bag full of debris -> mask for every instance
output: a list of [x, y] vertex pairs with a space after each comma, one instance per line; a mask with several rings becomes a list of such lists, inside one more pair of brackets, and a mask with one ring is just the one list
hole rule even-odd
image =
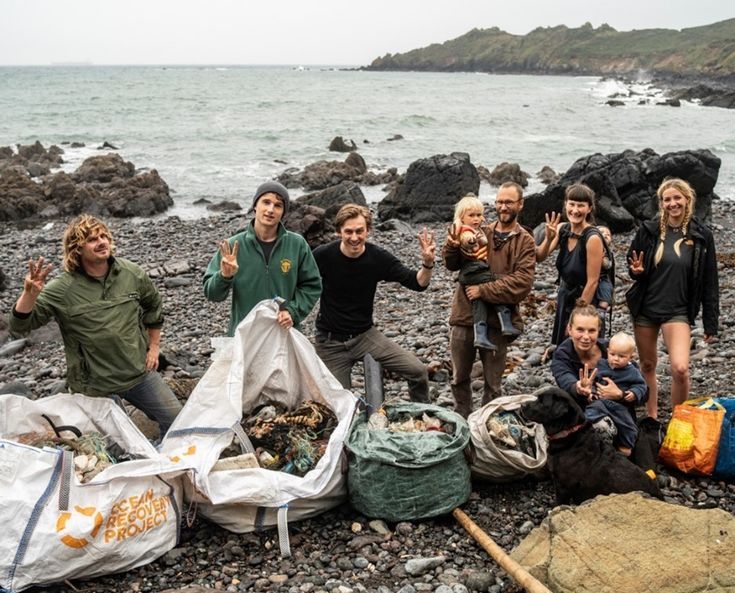
[[543, 475], [546, 469], [548, 441], [543, 425], [526, 421], [519, 412], [523, 404], [536, 399], [533, 395], [519, 394], [499, 397], [470, 414], [467, 420], [475, 453], [471, 468], [473, 475], [492, 481], [507, 481], [521, 479], [530, 475]]
[[0, 538], [0, 590], [19, 591], [34, 585], [47, 585], [67, 579], [89, 578], [131, 569], [151, 562], [174, 547], [178, 541], [182, 498], [181, 472], [159, 454], [117, 404], [110, 399], [73, 394], [60, 394], [34, 401], [18, 395], [0, 395], [0, 517], [3, 523], [3, 534]]
[[346, 478], [342, 469], [342, 449], [356, 405], [356, 398], [338, 383], [321, 361], [307, 338], [295, 329], [284, 330], [276, 321], [279, 306], [273, 301], [263, 301], [239, 325], [230, 344], [222, 344], [223, 348], [199, 382], [162, 443], [163, 452], [191, 471], [185, 485], [185, 495], [197, 504], [198, 511], [211, 520], [234, 532], [244, 532], [316, 515], [342, 502], [346, 495]]
[[387, 403], [367, 419], [361, 414], [356, 417], [346, 444], [349, 462], [348, 481], [349, 501], [355, 509], [367, 516], [393, 521], [421, 519], [448, 513], [468, 499], [471, 489], [469, 468], [464, 453], [470, 439], [468, 424], [460, 415], [439, 406], [414, 402], [399, 401], [395, 403]]

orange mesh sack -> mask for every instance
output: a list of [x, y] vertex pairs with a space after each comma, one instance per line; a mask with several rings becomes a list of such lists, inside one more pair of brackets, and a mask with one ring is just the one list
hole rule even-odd
[[723, 420], [725, 416], [725, 408], [711, 399], [688, 400], [675, 408], [659, 453], [659, 459], [665, 464], [688, 474], [711, 475], [715, 469]]

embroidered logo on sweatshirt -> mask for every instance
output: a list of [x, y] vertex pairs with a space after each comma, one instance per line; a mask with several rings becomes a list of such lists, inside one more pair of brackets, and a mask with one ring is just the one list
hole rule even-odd
[[292, 264], [290, 260], [288, 259], [282, 259], [280, 262], [280, 268], [283, 274], [287, 274], [291, 268]]

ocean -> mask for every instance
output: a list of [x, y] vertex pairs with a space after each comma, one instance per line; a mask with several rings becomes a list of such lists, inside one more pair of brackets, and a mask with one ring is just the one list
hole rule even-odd
[[[604, 103], [613, 93], [630, 91], [617, 81], [583, 77], [443, 73], [367, 72], [326, 67], [84, 66], [0, 67], [0, 146], [41, 142], [45, 145], [83, 141], [85, 148], [72, 149], [65, 145], [65, 170], [73, 170], [107, 140], [139, 168], [156, 168], [172, 190], [175, 206], [168, 212], [188, 219], [208, 215], [203, 206], [193, 206], [195, 199], [239, 200], [248, 205], [255, 186], [289, 167], [301, 167], [321, 159], [343, 160], [346, 155], [327, 151], [333, 136], [354, 140], [370, 169], [381, 170], [396, 166], [402, 173], [415, 159], [456, 151], [469, 152], [473, 163], [491, 168], [504, 161], [516, 162], [533, 177], [545, 164], [562, 173], [578, 158], [596, 152], [606, 153], [653, 148], [657, 153], [706, 147], [723, 160], [716, 191], [723, 199], [735, 199], [735, 111], [683, 102], [681, 108], [637, 104], [641, 96], [631, 95], [625, 107], [610, 107]], [[384, 196], [380, 186], [363, 189], [368, 201], [377, 202]], [[642, 82], [632, 90], [656, 97], [657, 91]], [[480, 197], [489, 199], [494, 190], [483, 183]], [[527, 192], [540, 191], [543, 186], [533, 179]], [[402, 140], [388, 141], [398, 133]]]

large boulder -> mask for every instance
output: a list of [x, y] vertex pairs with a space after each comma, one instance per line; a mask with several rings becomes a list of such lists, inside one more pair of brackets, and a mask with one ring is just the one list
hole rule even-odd
[[[117, 153], [87, 158], [73, 174], [62, 172], [44, 177], [43, 182], [39, 184], [30, 179], [27, 170], [20, 166], [7, 167], [0, 172], [0, 220], [18, 220], [36, 217], [44, 218], [74, 215], [84, 212], [100, 216], [130, 217], [152, 215], [163, 211], [174, 204], [168, 187], [155, 170], [147, 171], [136, 175], [134, 164], [124, 161]], [[35, 155], [34, 144], [26, 150]]]
[[558, 593], [594, 592], [601, 593], [637, 593], [641, 591], [655, 591], [659, 593], [693, 593], [703, 591], [732, 591], [735, 587], [735, 517], [721, 509], [693, 509], [643, 497], [638, 493], [600, 497], [575, 508], [557, 507], [510, 555], [553, 592]]
[[294, 167], [286, 169], [275, 179], [288, 188], [302, 187], [308, 191], [321, 190], [335, 186], [345, 181], [349, 181], [366, 185], [375, 185], [389, 183], [395, 181], [398, 176], [396, 169], [392, 168], [382, 173], [369, 171], [363, 157], [357, 153], [349, 153], [344, 162], [322, 160], [309, 164], [302, 171]]
[[336, 136], [330, 143], [329, 147], [329, 151], [342, 152], [349, 152], [357, 150], [357, 147], [353, 140], [349, 139], [349, 143], [344, 140], [342, 136]]
[[344, 204], [353, 203], [364, 206], [368, 206], [365, 198], [359, 186], [355, 183], [348, 181], [344, 182], [321, 191], [310, 193], [296, 199], [296, 203], [315, 206], [323, 209], [325, 214], [328, 218], [333, 219], [337, 212]]
[[378, 205], [378, 215], [381, 220], [395, 218], [416, 223], [431, 222], [444, 222], [452, 220], [455, 203], [462, 197], [470, 193], [478, 194], [480, 182], [479, 175], [468, 154], [457, 152], [448, 155], [438, 155], [415, 161], [410, 165], [404, 177]]
[[120, 155], [113, 153], [109, 153], [104, 155], [89, 157], [82, 164], [73, 174], [75, 181], [80, 182], [89, 182], [108, 183], [117, 178], [132, 178], [135, 173], [135, 166], [130, 162], [124, 161]]
[[362, 174], [359, 169], [345, 162], [321, 160], [307, 165], [301, 172], [296, 169], [288, 169], [277, 177], [277, 181], [290, 188], [302, 186], [309, 191], [325, 189], [346, 181], [359, 182]]
[[50, 173], [50, 169], [60, 167], [64, 162], [61, 156], [64, 150], [54, 145], [50, 146], [48, 150], [37, 140], [34, 144], [26, 145], [17, 144], [17, 153], [10, 147], [0, 147], [0, 171], [10, 167], [15, 167], [19, 166], [25, 169], [29, 173], [30, 177], [41, 177]]
[[101, 191], [100, 200], [105, 215], [120, 217], [149, 216], [164, 211], [173, 204], [168, 185], [161, 178], [156, 170], [153, 169], [126, 179], [120, 178], [114, 179]]
[[44, 206], [44, 193], [40, 185], [31, 180], [27, 172], [21, 166], [14, 166], [0, 170], [0, 221], [18, 220], [32, 216]]
[[717, 198], [713, 191], [719, 172], [721, 161], [707, 149], [675, 152], [659, 155], [650, 148], [639, 152], [630, 150], [618, 153], [604, 155], [599, 153], [578, 159], [558, 181], [552, 183], [542, 192], [526, 196], [524, 207], [519, 217], [522, 224], [533, 227], [544, 221], [545, 212], [563, 212], [564, 192], [569, 185], [579, 182], [587, 183], [595, 192], [597, 197], [597, 221], [608, 225], [615, 232], [624, 232], [632, 229], [639, 221], [651, 219], [657, 214], [658, 206], [656, 191], [663, 179], [671, 176], [680, 177], [688, 181], [697, 192], [696, 215], [702, 220], [709, 221], [711, 217], [711, 201]]
[[330, 242], [336, 238], [334, 225], [331, 219], [326, 216], [324, 209], [314, 205], [302, 203], [295, 201], [290, 208], [283, 220], [284, 226], [289, 230], [301, 234], [312, 248]]
[[490, 184], [497, 187], [507, 182], [514, 182], [525, 188], [528, 184], [529, 175], [521, 169], [519, 164], [504, 162], [496, 166], [492, 171], [488, 172], [486, 176], [483, 176]]

